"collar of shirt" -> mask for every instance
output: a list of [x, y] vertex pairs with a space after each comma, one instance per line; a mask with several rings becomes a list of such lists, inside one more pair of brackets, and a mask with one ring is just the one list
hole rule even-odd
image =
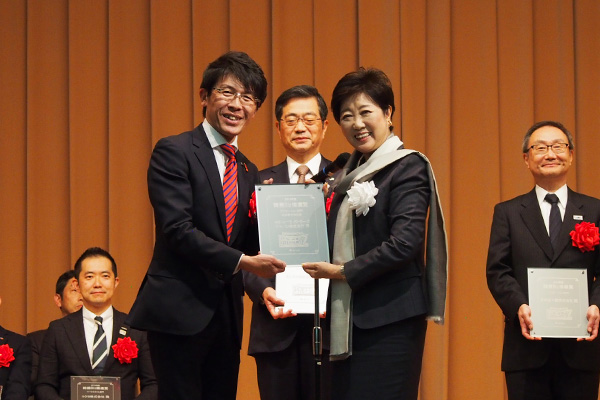
[[[309, 171], [306, 175], [306, 179], [310, 178], [314, 175], [319, 172], [319, 168], [321, 163], [322, 155], [319, 153], [310, 160], [305, 164], [309, 169]], [[298, 176], [296, 170], [300, 164], [288, 156], [287, 156], [286, 160], [288, 168], [288, 176], [291, 183], [296, 183], [298, 180]]]
[[[223, 136], [210, 125], [206, 119], [201, 123], [207, 136], [207, 137], [214, 154], [217, 165], [219, 171], [221, 182], [222, 183], [228, 159], [224, 152], [220, 146], [228, 143]], [[237, 135], [231, 144], [238, 150], [237, 141]]]
[[[96, 314], [93, 313], [84, 306], [82, 306], [82, 312], [85, 336], [88, 353], [91, 362], [93, 353], [93, 341], [97, 330], [97, 326], [95, 320]], [[100, 315], [103, 319], [102, 325], [106, 335], [107, 344], [110, 348], [112, 341], [114, 313], [112, 305]]]
[[[551, 208], [551, 204], [545, 200], [545, 195], [551, 192], [549, 192], [537, 185], [535, 187], [535, 191], [538, 202], [547, 231], [549, 232], [549, 217]], [[561, 214], [561, 218], [564, 219], [565, 210], [568, 198], [568, 188], [566, 184], [553, 193], [557, 195], [559, 200], [558, 205]]]

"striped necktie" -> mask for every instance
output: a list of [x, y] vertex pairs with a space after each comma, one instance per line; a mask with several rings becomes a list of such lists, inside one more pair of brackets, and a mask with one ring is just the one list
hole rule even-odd
[[229, 144], [223, 144], [221, 147], [228, 159], [223, 179], [223, 191], [225, 203], [225, 207], [227, 235], [228, 243], [230, 240], [233, 226], [237, 209], [237, 164], [235, 156], [235, 148]]
[[99, 316], [95, 316], [95, 322], [97, 326], [97, 330], [94, 339], [93, 347], [92, 366], [93, 371], [95, 375], [101, 375], [107, 358], [108, 352], [107, 342], [106, 339], [106, 335], [102, 326], [103, 318]]

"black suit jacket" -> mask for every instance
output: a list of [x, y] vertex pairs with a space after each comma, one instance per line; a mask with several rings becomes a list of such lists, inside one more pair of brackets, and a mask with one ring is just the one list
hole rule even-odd
[[[52, 321], [46, 332], [40, 356], [37, 381], [35, 387], [36, 400], [70, 399], [70, 376], [89, 376], [94, 375], [92, 369], [85, 338], [82, 309], [58, 320]], [[146, 337], [146, 333], [130, 328], [125, 325], [126, 314], [114, 309], [112, 341], [109, 347], [109, 354], [103, 372], [103, 376], [115, 376], [121, 378], [121, 400], [134, 399], [136, 384], [139, 377], [141, 393], [136, 399], [158, 399], [158, 392]], [[138, 357], [133, 359], [131, 363], [122, 363], [114, 357], [113, 346], [119, 338], [125, 336], [119, 333], [122, 327], [128, 328], [126, 336], [135, 341], [138, 347]]]
[[8, 344], [9, 347], [13, 349], [13, 355], [15, 359], [10, 363], [9, 367], [0, 367], [0, 386], [3, 387], [0, 399], [5, 400], [26, 400], [30, 394], [31, 388], [30, 375], [31, 377], [31, 347], [28, 339], [23, 336], [5, 329], [0, 325], [0, 345]]
[[[424, 315], [427, 311], [427, 304], [424, 286], [424, 252], [426, 221], [429, 204], [430, 188], [426, 162], [417, 154], [410, 154], [377, 172], [372, 179], [377, 188], [376, 203], [366, 215], [357, 216], [353, 211], [355, 250], [355, 258], [345, 263], [345, 274], [353, 295], [353, 324], [363, 329], [379, 327], [419, 315]], [[334, 236], [338, 211], [344, 196], [334, 191], [328, 222], [328, 230], [330, 251], [333, 251]], [[350, 170], [356, 167], [351, 165]]]
[[[248, 273], [244, 273], [245, 288], [246, 292], [253, 302], [248, 354], [253, 355], [259, 353], [280, 351], [290, 346], [299, 328], [299, 320], [302, 316], [286, 318], [275, 320], [268, 311], [262, 300], [262, 293], [268, 287], [275, 287], [275, 278], [268, 279], [259, 277], [254, 274]], [[290, 183], [288, 169], [287, 161], [283, 161], [282, 163], [263, 170], [259, 172], [259, 178], [260, 182], [272, 178], [274, 183]], [[321, 170], [332, 162], [322, 157], [319, 169]], [[312, 315], [308, 318], [313, 319]]]
[[148, 186], [150, 199], [154, 210], [156, 236], [153, 257], [129, 316], [128, 323], [135, 328], [177, 335], [193, 335], [202, 331], [211, 320], [225, 291], [230, 291], [240, 348], [241, 344], [243, 306], [243, 281], [241, 273], [233, 274], [243, 253], [252, 255], [258, 253], [257, 225], [251, 225], [248, 215], [250, 197], [258, 180], [258, 170], [240, 151], [236, 153], [238, 169], [238, 207], [230, 243], [227, 243], [223, 189], [214, 154], [202, 125], [193, 130], [159, 140], [154, 148], [148, 171]]
[[28, 333], [27, 337], [30, 341], [32, 353], [32, 367], [31, 382], [35, 383], [37, 379], [37, 373], [39, 365], [39, 359], [44, 338], [46, 331], [45, 329]]
[[[587, 268], [590, 304], [600, 305], [600, 291], [598, 278], [600, 274], [600, 251], [598, 247], [593, 251], [583, 253], [572, 245], [569, 233], [580, 220], [575, 220], [574, 215], [583, 217], [583, 221], [592, 222], [600, 227], [600, 200], [577, 193], [569, 189], [563, 222], [559, 236], [559, 243], [557, 251], [553, 251], [534, 189], [526, 194], [496, 205], [492, 224], [486, 271], [488, 286], [494, 298], [501, 308], [505, 316], [504, 342], [502, 360], [502, 370], [509, 371], [537, 368], [543, 365], [548, 358], [549, 352], [549, 345], [553, 339], [544, 339], [540, 341], [529, 341], [522, 336], [517, 313], [520, 306], [528, 303], [527, 267], [554, 268], [566, 268], [570, 267]], [[564, 358], [571, 368], [595, 371], [600, 371], [600, 340], [596, 339], [592, 342], [578, 342], [574, 339], [558, 339]]]

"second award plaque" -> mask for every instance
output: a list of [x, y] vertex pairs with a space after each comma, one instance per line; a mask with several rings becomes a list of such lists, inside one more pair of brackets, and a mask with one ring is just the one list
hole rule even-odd
[[574, 268], [528, 268], [529, 305], [532, 313], [533, 329], [530, 334], [535, 337], [570, 338], [585, 338], [590, 336], [587, 330], [587, 310], [589, 306], [588, 302], [587, 273], [586, 269]]

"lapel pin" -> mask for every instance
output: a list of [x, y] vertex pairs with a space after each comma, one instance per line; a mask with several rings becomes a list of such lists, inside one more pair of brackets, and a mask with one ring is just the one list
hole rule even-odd
[[583, 220], [583, 216], [579, 215], [573, 215], [573, 219], [576, 220], [581, 220], [581, 221]]

